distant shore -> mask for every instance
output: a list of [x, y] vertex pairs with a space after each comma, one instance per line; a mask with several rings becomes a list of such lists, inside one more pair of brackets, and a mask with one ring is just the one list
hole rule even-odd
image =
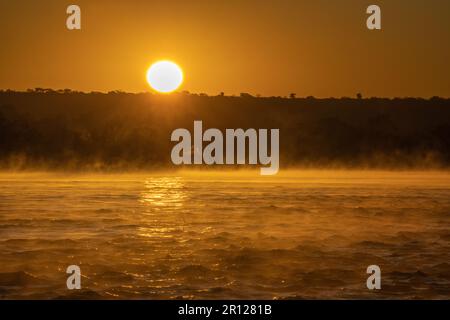
[[0, 170], [61, 170], [116, 171], [169, 169], [179, 169], [170, 162], [170, 151], [174, 144], [170, 140], [170, 133], [177, 128], [191, 128], [194, 120], [202, 120], [205, 126], [211, 128], [280, 128], [280, 168], [344, 168], [410, 170], [449, 169], [450, 165], [450, 99], [435, 97], [429, 99], [419, 98], [365, 98], [360, 95], [356, 98], [326, 99], [317, 99], [313, 97], [299, 98], [293, 94], [289, 97], [257, 97], [244, 93], [237, 97], [223, 95], [213, 96], [183, 92], [169, 95], [160, 95], [148, 93], [135, 94], [116, 91], [108, 93], [83, 93], [70, 90], [33, 89], [27, 92], [0, 91]]

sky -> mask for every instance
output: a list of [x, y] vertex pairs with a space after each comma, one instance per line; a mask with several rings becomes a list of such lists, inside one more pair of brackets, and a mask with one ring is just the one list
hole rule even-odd
[[[37, 87], [91, 91], [123, 90], [129, 92], [150, 91], [144, 74], [153, 61], [169, 59], [180, 65], [184, 72], [185, 80], [180, 90], [214, 95], [223, 92], [228, 95], [244, 92], [266, 96], [286, 96], [293, 92], [300, 96], [332, 97], [353, 96], [360, 92], [365, 96], [400, 97], [411, 96], [419, 97], [450, 96], [450, 0], [338, 0], [226, 0], [126, 0], [39, 0], [0, 0], [0, 89], [24, 90]], [[66, 7], [75, 3], [81, 7], [82, 30], [69, 31], [66, 27]], [[366, 26], [366, 8], [372, 4], [380, 5], [382, 13], [382, 30], [368, 30]]]

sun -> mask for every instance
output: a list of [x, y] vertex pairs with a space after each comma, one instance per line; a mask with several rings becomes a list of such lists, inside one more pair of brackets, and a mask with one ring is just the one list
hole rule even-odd
[[162, 61], [158, 61], [151, 65], [147, 72], [147, 80], [150, 86], [155, 90], [161, 93], [168, 93], [172, 92], [178, 88], [182, 84], [183, 80], [183, 73], [180, 67], [176, 63], [166, 60]]

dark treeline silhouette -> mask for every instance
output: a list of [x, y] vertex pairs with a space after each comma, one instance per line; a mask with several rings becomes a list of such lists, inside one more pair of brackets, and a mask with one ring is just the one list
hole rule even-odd
[[347, 98], [333, 99], [297, 98], [295, 94], [290, 94], [289, 98], [275, 97], [257, 97], [244, 93], [237, 97], [227, 96], [222, 93], [217, 96], [183, 93], [168, 95], [157, 95], [148, 93], [132, 94], [116, 91], [108, 93], [86, 93], [64, 90], [38, 89], [25, 92], [0, 91], [0, 167], [4, 169], [63, 169], [98, 170], [150, 169], [158, 167], [171, 167], [170, 152], [175, 143], [170, 141], [171, 132], [178, 128], [186, 128], [193, 132], [193, 120], [202, 120], [204, 129], [215, 127], [224, 130], [228, 128], [280, 128], [280, 157], [281, 167], [297, 166], [308, 167], [410, 168], [448, 168], [450, 164], [450, 99], [435, 98], [427, 99], [405, 98], [363, 98], [359, 93], [356, 99]]

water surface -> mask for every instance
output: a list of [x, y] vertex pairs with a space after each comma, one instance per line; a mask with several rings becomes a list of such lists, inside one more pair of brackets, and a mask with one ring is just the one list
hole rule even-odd
[[[442, 172], [285, 171], [274, 177], [260, 177], [257, 172], [239, 172], [218, 173], [200, 172], [117, 174], [103, 175], [40, 173], [0, 173], [0, 297], [4, 299], [19, 298], [148, 299], [179, 298], [192, 299], [201, 298], [216, 299], [363, 298], [449, 299], [450, 292], [450, 174]], [[382, 290], [370, 292], [366, 287], [366, 267], [373, 264], [380, 265], [382, 272]], [[82, 290], [69, 291], [66, 287], [66, 267], [74, 264], [80, 266], [82, 274]]]

